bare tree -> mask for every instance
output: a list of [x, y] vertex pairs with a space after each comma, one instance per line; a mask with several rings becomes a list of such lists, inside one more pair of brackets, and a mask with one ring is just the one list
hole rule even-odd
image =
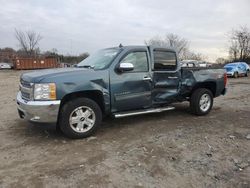
[[233, 29], [229, 36], [230, 45], [229, 50], [229, 54], [233, 60], [245, 60], [250, 57], [250, 30], [246, 27], [241, 27], [238, 29]]
[[215, 64], [225, 64], [228, 60], [224, 58], [220, 57], [218, 58], [217, 58], [215, 62], [217, 63]]
[[197, 53], [190, 51], [189, 46], [189, 41], [184, 38], [172, 33], [168, 33], [170, 34], [166, 34], [165, 38], [162, 38], [158, 36], [156, 36], [145, 42], [146, 45], [152, 45], [157, 46], [170, 48], [174, 49], [177, 53], [180, 59], [183, 60], [185, 59], [196, 60], [200, 61], [205, 59], [204, 55], [200, 54], [202, 53]]
[[206, 59], [208, 58], [203, 55], [203, 54], [190, 51], [188, 48], [183, 54], [182, 59], [183, 60], [194, 60], [201, 61]]
[[154, 37], [150, 39], [147, 41], [145, 41], [146, 46], [147, 45], [150, 45], [162, 47], [169, 47], [168, 43], [163, 39], [159, 36], [154, 36]]
[[38, 46], [40, 41], [42, 38], [42, 36], [34, 31], [28, 31], [24, 32], [20, 30], [15, 29], [15, 36], [18, 41], [19, 45], [21, 48], [21, 50], [25, 51], [26, 55], [31, 56], [36, 55], [36, 54], [39, 50]]
[[144, 44], [157, 46], [171, 48], [175, 50], [181, 59], [186, 51], [188, 50], [188, 43], [189, 43], [186, 39], [179, 36], [175, 34], [171, 33], [167, 34], [166, 34], [165, 38], [162, 38], [158, 36], [156, 36], [147, 41], [144, 42], [146, 43]]
[[189, 50], [188, 49], [188, 43], [189, 43], [186, 39], [182, 38], [177, 35], [173, 34], [168, 34], [167, 36], [166, 34], [166, 39], [168, 42], [170, 47], [176, 50], [176, 51], [181, 58], [184, 55], [185, 51]]

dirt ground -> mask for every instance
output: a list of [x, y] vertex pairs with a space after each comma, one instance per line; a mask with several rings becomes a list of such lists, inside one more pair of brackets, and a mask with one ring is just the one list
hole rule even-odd
[[19, 119], [16, 108], [16, 94], [18, 90], [19, 77], [22, 72], [10, 71], [0, 71], [0, 118], [0, 187], [120, 187], [157, 187], [237, 187], [250, 187], [250, 78], [229, 79], [228, 94], [215, 99], [214, 107], [209, 115], [201, 117], [191, 115], [188, 110], [188, 103], [176, 104], [176, 110], [157, 114], [151, 114], [118, 119], [105, 119], [102, 126], [96, 134], [88, 139], [76, 140], [70, 140], [55, 131], [55, 126], [51, 125], [40, 126], [31, 124]]

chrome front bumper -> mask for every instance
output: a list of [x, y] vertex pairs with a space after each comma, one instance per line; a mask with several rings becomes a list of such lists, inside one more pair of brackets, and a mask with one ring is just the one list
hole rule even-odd
[[34, 122], [49, 123], [56, 123], [57, 121], [58, 114], [60, 105], [60, 100], [52, 101], [27, 101], [21, 98], [21, 92], [18, 92], [17, 97], [17, 105], [18, 111], [20, 118]]
[[227, 72], [227, 76], [233, 76], [234, 74], [234, 72]]

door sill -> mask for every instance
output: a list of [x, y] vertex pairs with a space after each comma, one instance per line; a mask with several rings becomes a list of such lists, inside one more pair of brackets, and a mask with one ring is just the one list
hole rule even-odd
[[169, 107], [155, 108], [145, 109], [141, 110], [129, 111], [119, 113], [115, 113], [113, 114], [115, 118], [119, 118], [131, 116], [144, 114], [153, 113], [159, 113], [165, 111], [174, 110], [175, 108], [176, 107], [167, 106]]

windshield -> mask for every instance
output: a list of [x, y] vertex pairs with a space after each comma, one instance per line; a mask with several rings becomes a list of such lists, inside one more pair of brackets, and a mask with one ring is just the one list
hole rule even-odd
[[244, 68], [249, 69], [249, 65], [246, 63], [241, 63], [242, 66], [244, 66]]
[[82, 61], [77, 65], [77, 67], [81, 67], [92, 68], [96, 70], [99, 70], [107, 68], [111, 63], [112, 61], [120, 51], [120, 49], [117, 49], [113, 48], [111, 49], [106, 49], [100, 50], [95, 53], [92, 55], [91, 55]]
[[233, 70], [233, 67], [227, 66], [229, 67], [225, 67], [228, 72]]

